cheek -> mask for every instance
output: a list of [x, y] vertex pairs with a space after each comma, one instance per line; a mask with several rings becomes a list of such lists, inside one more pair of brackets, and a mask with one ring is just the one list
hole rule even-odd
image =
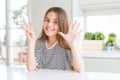
[[47, 23], [44, 22], [43, 25], [44, 30], [47, 26]]
[[46, 23], [43, 23], [43, 27], [47, 26], [46, 25]]
[[46, 34], [46, 27], [47, 26], [43, 25], [43, 29]]
[[59, 31], [59, 27], [57, 25], [56, 27], [57, 33]]

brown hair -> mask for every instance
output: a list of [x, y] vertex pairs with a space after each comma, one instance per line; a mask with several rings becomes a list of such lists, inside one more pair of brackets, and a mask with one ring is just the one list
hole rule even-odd
[[[58, 7], [52, 7], [48, 9], [44, 17], [45, 18], [49, 12], [55, 12], [57, 15], [58, 21], [59, 31], [64, 33], [65, 35], [68, 31], [69, 26], [68, 22], [68, 18], [66, 13], [62, 8]], [[70, 48], [67, 43], [65, 39], [60, 35], [57, 35], [58, 44], [63, 48], [69, 50], [70, 50]], [[45, 33], [43, 28], [42, 27], [42, 32], [40, 38], [39, 36], [38, 40], [43, 40], [44, 41], [48, 39], [47, 35]]]

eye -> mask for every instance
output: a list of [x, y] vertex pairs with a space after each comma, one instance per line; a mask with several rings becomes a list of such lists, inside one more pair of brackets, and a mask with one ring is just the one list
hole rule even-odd
[[50, 20], [48, 19], [44, 19], [45, 22], [50, 22]]
[[54, 21], [55, 24], [58, 24], [58, 21]]

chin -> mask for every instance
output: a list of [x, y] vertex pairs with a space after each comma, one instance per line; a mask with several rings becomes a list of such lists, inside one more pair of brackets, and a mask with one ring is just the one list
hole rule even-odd
[[54, 33], [46, 33], [47, 36], [56, 36], [58, 34]]

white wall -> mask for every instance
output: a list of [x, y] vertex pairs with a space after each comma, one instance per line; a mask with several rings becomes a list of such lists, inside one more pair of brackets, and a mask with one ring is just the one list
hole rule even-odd
[[29, 5], [29, 13], [31, 21], [33, 22], [34, 30], [37, 36], [39, 36], [41, 29], [44, 15], [48, 8], [53, 7], [59, 7], [57, 6], [64, 8], [66, 11], [70, 20], [72, 13], [72, 0], [30, 0]]

